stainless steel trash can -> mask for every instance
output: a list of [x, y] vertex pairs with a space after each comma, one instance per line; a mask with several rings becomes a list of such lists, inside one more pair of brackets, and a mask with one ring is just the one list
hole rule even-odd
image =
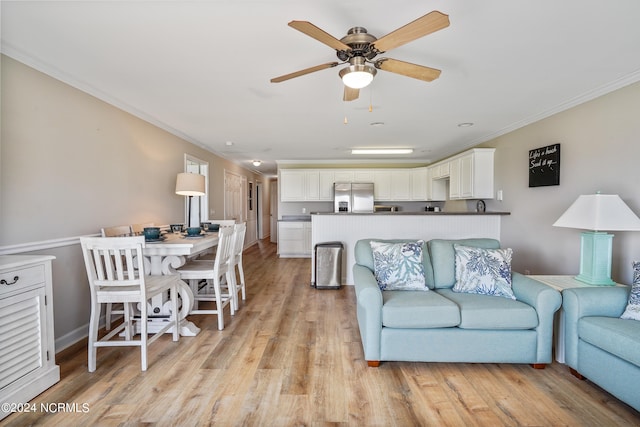
[[315, 253], [315, 287], [318, 289], [340, 289], [342, 284], [342, 258], [343, 246], [342, 242], [335, 241], [316, 244], [314, 249]]

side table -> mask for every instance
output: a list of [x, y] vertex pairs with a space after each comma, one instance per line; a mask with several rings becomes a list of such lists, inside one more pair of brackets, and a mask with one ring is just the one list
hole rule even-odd
[[[543, 283], [561, 292], [565, 289], [585, 287], [603, 287], [596, 285], [590, 285], [576, 279], [574, 275], [529, 275], [528, 277]], [[562, 306], [556, 314], [554, 329], [555, 341], [555, 358], [557, 362], [564, 364], [565, 360], [564, 337], [564, 312]], [[622, 284], [616, 284], [616, 286], [627, 286]]]

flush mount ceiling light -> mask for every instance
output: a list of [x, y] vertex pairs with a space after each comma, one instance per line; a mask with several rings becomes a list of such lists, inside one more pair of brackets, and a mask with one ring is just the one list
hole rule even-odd
[[352, 149], [350, 154], [405, 154], [409, 154], [413, 153], [413, 149], [405, 148], [384, 149]]
[[253, 160], [252, 162], [253, 166], [257, 167], [261, 165], [262, 162], [259, 160]]
[[365, 57], [358, 56], [350, 59], [350, 65], [340, 70], [339, 75], [345, 85], [353, 89], [360, 89], [369, 85], [372, 81], [377, 72], [374, 67], [365, 64]]

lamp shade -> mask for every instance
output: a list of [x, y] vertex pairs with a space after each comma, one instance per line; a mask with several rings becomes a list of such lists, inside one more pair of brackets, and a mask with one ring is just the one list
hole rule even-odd
[[591, 195], [581, 195], [563, 214], [552, 226], [582, 229], [597, 231], [640, 231], [640, 220], [622, 200], [618, 195], [593, 194]]
[[192, 173], [180, 173], [177, 175], [176, 186], [175, 194], [186, 196], [201, 196], [205, 195], [205, 176], [203, 175]]

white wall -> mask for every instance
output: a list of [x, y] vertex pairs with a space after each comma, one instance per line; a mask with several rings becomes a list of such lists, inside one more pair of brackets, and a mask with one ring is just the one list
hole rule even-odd
[[[511, 215], [502, 218], [502, 244], [514, 247], [514, 268], [520, 271], [527, 269], [533, 274], [576, 274], [579, 270], [580, 242], [580, 230], [551, 226], [579, 195], [600, 192], [619, 195], [636, 214], [640, 214], [640, 169], [637, 164], [640, 157], [640, 83], [636, 83], [483, 144], [488, 147], [496, 147], [495, 168], [496, 190], [503, 189], [504, 201], [487, 200], [487, 210], [511, 211]], [[561, 143], [561, 169], [559, 186], [528, 188], [528, 150], [555, 143]], [[640, 232], [615, 232], [613, 252], [613, 279], [628, 283], [632, 281], [631, 261], [640, 259]]]

